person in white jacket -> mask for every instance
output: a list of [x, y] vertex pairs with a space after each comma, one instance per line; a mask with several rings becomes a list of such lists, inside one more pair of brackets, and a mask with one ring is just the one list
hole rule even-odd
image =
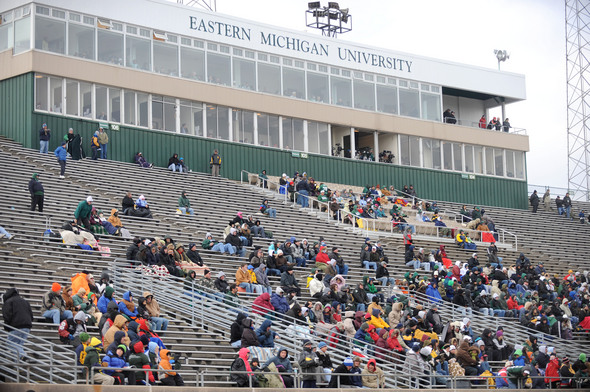
[[309, 284], [309, 288], [311, 296], [319, 299], [322, 295], [326, 287], [325, 287], [323, 281], [322, 283], [323, 278], [323, 274], [319, 271], [310, 282]]

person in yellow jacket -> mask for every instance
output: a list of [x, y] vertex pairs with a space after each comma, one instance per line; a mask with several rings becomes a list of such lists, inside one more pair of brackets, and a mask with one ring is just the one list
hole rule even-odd
[[91, 139], [92, 160], [97, 160], [98, 158], [98, 154], [100, 150], [100, 144], [98, 140], [98, 131], [96, 131], [93, 135]]
[[160, 350], [160, 362], [158, 368], [165, 371], [159, 373], [160, 377], [160, 381], [167, 386], [184, 386], [184, 382], [181, 376], [177, 372], [173, 371], [173, 366], [175, 362], [168, 349]]
[[373, 325], [378, 329], [389, 328], [390, 326], [381, 317], [381, 313], [379, 309], [373, 309], [372, 314], [370, 318], [367, 322], [369, 325]]

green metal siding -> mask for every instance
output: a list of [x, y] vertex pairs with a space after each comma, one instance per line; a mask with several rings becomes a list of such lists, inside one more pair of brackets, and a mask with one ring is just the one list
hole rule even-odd
[[[170, 156], [175, 152], [182, 156], [193, 171], [209, 172], [209, 158], [215, 148], [219, 149], [222, 159], [221, 175], [238, 180], [242, 169], [257, 173], [264, 169], [271, 175], [292, 174], [296, 171], [308, 173], [315, 178], [330, 182], [363, 186], [367, 184], [393, 185], [398, 188], [412, 183], [420, 196], [432, 200], [443, 200], [474, 204], [493, 205], [524, 209], [528, 208], [526, 181], [478, 176], [473, 180], [466, 179], [460, 174], [424, 169], [308, 154], [308, 159], [293, 157], [291, 152], [157, 131], [121, 126], [119, 131], [107, 130], [110, 139], [108, 150], [109, 159], [131, 162], [136, 152], [142, 151], [147, 160], [158, 166], [166, 166]], [[89, 153], [89, 143], [92, 134], [97, 128], [99, 122], [33, 112], [33, 75], [29, 74], [0, 82], [0, 133], [15, 140], [30, 148], [38, 148], [37, 132], [43, 122], [47, 123], [53, 134], [50, 144], [51, 151], [57, 147], [70, 126], [82, 136], [85, 150]]]

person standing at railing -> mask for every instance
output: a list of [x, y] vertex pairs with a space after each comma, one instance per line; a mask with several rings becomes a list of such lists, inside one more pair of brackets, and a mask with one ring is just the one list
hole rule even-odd
[[23, 346], [27, 339], [32, 327], [33, 315], [29, 302], [20, 296], [16, 288], [10, 288], [3, 294], [3, 304], [2, 311], [4, 323], [4, 328], [8, 333], [7, 340], [9, 344], [8, 348], [13, 350], [16, 356], [20, 360], [26, 360], [25, 354]]
[[485, 129], [486, 127], [487, 122], [485, 117], [485, 113], [484, 115], [482, 115], [479, 121], [479, 128], [481, 129]]
[[545, 211], [549, 211], [553, 208], [551, 208], [551, 203], [550, 190], [551, 189], [547, 188], [542, 198], [542, 200], [544, 207]]
[[268, 177], [265, 169], [263, 169], [259, 175], [260, 182], [260, 186], [263, 188], [267, 189], [268, 187]]
[[297, 183], [296, 187], [296, 191], [300, 194], [297, 195], [297, 201], [299, 205], [303, 208], [307, 208], [309, 206], [308, 197], [310, 189], [309, 188], [309, 184], [306, 177], [304, 177]]
[[509, 123], [509, 118], [507, 118], [503, 121], [502, 126], [502, 128], [503, 132], [507, 132], [508, 134], [510, 127], [511, 129], [510, 121]]

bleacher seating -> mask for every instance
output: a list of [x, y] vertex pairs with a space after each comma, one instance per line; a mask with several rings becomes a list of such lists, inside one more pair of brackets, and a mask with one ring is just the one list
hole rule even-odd
[[[359, 250], [365, 239], [363, 233], [351, 230], [276, 199], [271, 199], [272, 207], [277, 209], [277, 219], [272, 219], [257, 213], [261, 200], [269, 196], [268, 192], [256, 187], [198, 173], [172, 173], [162, 168], [142, 169], [136, 165], [109, 161], [68, 161], [66, 179], [58, 179], [58, 167], [52, 155], [42, 155], [3, 138], [0, 142], [0, 166], [5, 168], [0, 187], [0, 224], [18, 237], [0, 245], [0, 292], [14, 286], [31, 303], [36, 319], [31, 335], [60, 347], [59, 352], [67, 351], [59, 342], [55, 326], [45, 323], [41, 316], [41, 298], [55, 280], [66, 286], [71, 276], [82, 270], [90, 271], [96, 276], [106, 269], [116, 275], [130, 242], [119, 237], [101, 236], [101, 245], [110, 247], [110, 256], [66, 247], [42, 236], [46, 229], [57, 230], [65, 221], [73, 218], [73, 212], [78, 202], [91, 194], [95, 206], [107, 215], [111, 208], [118, 208], [126, 191], [131, 191], [135, 198], [144, 193], [155, 219], [121, 216], [123, 222], [133, 235], [147, 237], [170, 235], [177, 243], [202, 242], [205, 232], [212, 232], [215, 238], [221, 239], [228, 222], [240, 211], [261, 220], [264, 226], [273, 232], [274, 238], [282, 242], [293, 235], [300, 239], [306, 238], [312, 243], [323, 237], [330, 246], [339, 246], [341, 254], [350, 267], [348, 285], [356, 286], [368, 272], [360, 267]], [[235, 356], [235, 351], [228, 343], [227, 334], [234, 315], [224, 319], [204, 317], [197, 323], [183, 315], [175, 305], [175, 297], [165, 290], [158, 290], [157, 296], [170, 322], [164, 338], [168, 347], [184, 354], [183, 373], [188, 384], [197, 386], [196, 371], [227, 372]], [[567, 222], [562, 218], [543, 213], [533, 216], [528, 212], [491, 207], [485, 211], [502, 227], [519, 235], [518, 249], [500, 249], [505, 260], [515, 260], [521, 251], [536, 261], [544, 261], [548, 272], [562, 275], [566, 269], [580, 270], [586, 268], [581, 260], [567, 260], [553, 250], [564, 238], [555, 239], [551, 234], [552, 227], [530, 230], [531, 224], [540, 222], [541, 217], [552, 224], [561, 223], [572, 236], [566, 243], [572, 244], [580, 224]], [[410, 270], [403, 262], [403, 242], [400, 234], [387, 235], [374, 232], [369, 236], [380, 238], [390, 259], [390, 271], [397, 280]], [[476, 316], [473, 327], [476, 332], [501, 325], [510, 332], [509, 342], [519, 345], [530, 333], [515, 321], [493, 317]], [[231, 280], [242, 259], [199, 249], [206, 265], [215, 272], [223, 270]], [[45, 190], [45, 210], [43, 214], [29, 211], [28, 179], [35, 172], [40, 174]], [[445, 242], [450, 259], [466, 261], [470, 254], [454, 246], [452, 241], [419, 234], [415, 239], [416, 245], [430, 251]], [[574, 341], [564, 341], [555, 337], [552, 342], [564, 353], [573, 356], [589, 348], [586, 336]], [[194, 216], [176, 214], [177, 200], [183, 190], [187, 191], [195, 212]], [[205, 378], [207, 386], [226, 386], [230, 384], [227, 376], [216, 376]], [[441, 311], [446, 322], [460, 317], [452, 306], [443, 307]], [[126, 276], [116, 288], [119, 295], [134, 283]], [[311, 268], [295, 268], [299, 282], [304, 281]], [[241, 293], [243, 305], [249, 308], [256, 295]], [[570, 254], [575, 257], [590, 245], [581, 242]], [[347, 346], [335, 348], [335, 359], [342, 359]], [[255, 238], [254, 244], [267, 248], [271, 240]], [[438, 202], [443, 209], [458, 210], [457, 204]], [[428, 305], [428, 298], [416, 296], [413, 303]], [[298, 347], [296, 342], [287, 342], [293, 356]], [[311, 299], [308, 290], [303, 289], [300, 301]], [[388, 379], [388, 386], [404, 386], [396, 379]], [[161, 282], [166, 288], [175, 283], [174, 279], [170, 278]], [[26, 343], [30, 352], [37, 343], [31, 339]], [[274, 288], [278, 284], [278, 277], [269, 277]], [[74, 382], [61, 374], [60, 382]], [[45, 381], [40, 373], [35, 381]], [[98, 335], [96, 328], [90, 328], [93, 334]]]

